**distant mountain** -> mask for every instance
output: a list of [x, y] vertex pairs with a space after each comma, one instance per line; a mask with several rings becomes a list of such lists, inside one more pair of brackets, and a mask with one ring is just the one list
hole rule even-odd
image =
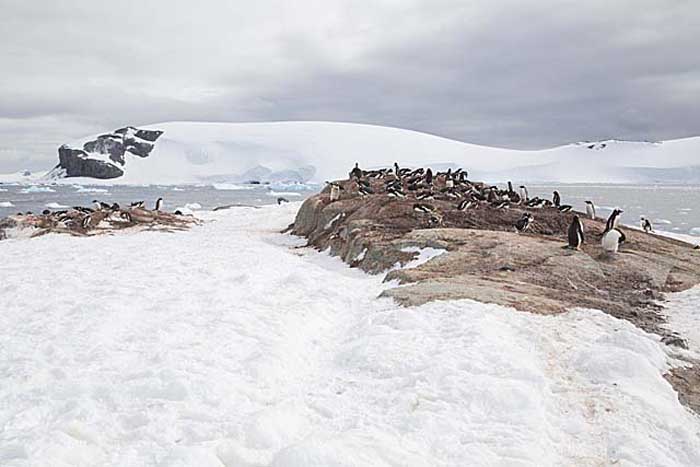
[[370, 125], [324, 122], [219, 123], [193, 122], [167, 122], [140, 128], [128, 127], [63, 146], [59, 150], [59, 165], [48, 174], [52, 178], [89, 177], [127, 184], [165, 184], [260, 181], [281, 182], [319, 182], [346, 176], [356, 161], [364, 168], [391, 166], [395, 161], [404, 166], [430, 165], [436, 168], [464, 166], [472, 178], [496, 182], [502, 181], [579, 183], [585, 182], [634, 183], [700, 183], [700, 137], [658, 142], [601, 141], [576, 143], [544, 150], [524, 151], [475, 145], [408, 130]]

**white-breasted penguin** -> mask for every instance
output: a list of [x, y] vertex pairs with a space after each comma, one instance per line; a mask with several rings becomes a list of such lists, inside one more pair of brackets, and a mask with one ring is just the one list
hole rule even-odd
[[584, 242], [585, 238], [582, 224], [578, 216], [574, 216], [571, 224], [568, 230], [568, 248], [578, 250]]
[[559, 192], [555, 190], [554, 192], [553, 190], [553, 203], [555, 207], [560, 207], [561, 202], [561, 198]]
[[605, 233], [606, 232], [607, 232], [617, 228], [620, 216], [623, 212], [622, 210], [615, 208], [609, 217], [606, 223]]
[[331, 202], [337, 201], [340, 197], [340, 193], [341, 187], [336, 183], [330, 183], [330, 193], [329, 197]]
[[594, 219], [596, 218], [596, 211], [595, 206], [592, 201], [588, 200], [586, 202], [585, 200], [586, 206], [586, 212], [589, 218]]
[[626, 240], [625, 235], [619, 230], [615, 228], [605, 232], [602, 238], [602, 242], [601, 243], [604, 250], [609, 253], [617, 253], [620, 245]]
[[643, 216], [640, 219], [640, 225], [644, 232], [647, 233], [653, 233], [654, 231], [653, 226], [650, 220]]
[[520, 192], [520, 196], [522, 201], [525, 202], [529, 201], [529, 196], [527, 188], [523, 185], [522, 184], [519, 188]]
[[515, 227], [518, 232], [522, 232], [526, 231], [534, 220], [533, 216], [529, 213], [525, 212], [522, 216], [515, 224]]
[[155, 207], [155, 211], [161, 211], [163, 207], [164, 201], [163, 203], [163, 198], [159, 198], [156, 200]]

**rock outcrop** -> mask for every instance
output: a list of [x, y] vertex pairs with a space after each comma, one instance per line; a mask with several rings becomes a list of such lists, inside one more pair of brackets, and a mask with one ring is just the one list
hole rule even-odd
[[163, 131], [138, 129], [133, 127], [125, 127], [108, 134], [100, 135], [95, 139], [84, 143], [82, 149], [72, 148], [66, 144], [59, 148], [59, 163], [53, 171], [54, 174], [66, 177], [85, 177], [101, 179], [111, 179], [121, 177], [124, 173], [124, 167], [127, 163], [126, 154], [142, 158], [148, 157], [153, 149], [155, 141], [162, 135]]
[[[414, 211], [415, 199], [395, 199], [383, 193], [361, 197], [351, 182], [339, 182], [345, 187], [339, 200], [330, 203], [329, 188], [304, 202], [295, 219], [293, 233], [307, 238], [310, 245], [339, 256], [347, 263], [371, 273], [379, 273], [392, 269], [386, 276], [386, 281], [395, 281], [402, 286], [387, 290], [385, 294], [402, 304], [417, 305], [436, 300], [469, 299], [500, 304], [535, 313], [557, 313], [576, 307], [599, 309], [614, 316], [631, 321], [643, 329], [662, 335], [668, 342], [683, 343], [672, 332], [665, 328], [661, 302], [665, 292], [682, 291], [700, 283], [700, 252], [683, 242], [626, 228], [627, 241], [614, 258], [604, 253], [600, 244], [606, 221], [599, 219], [583, 219], [587, 241], [580, 250], [567, 249], [566, 231], [575, 213], [562, 213], [555, 208], [531, 209], [535, 221], [527, 233], [516, 233], [513, 226], [526, 208], [495, 209], [487, 205], [459, 212], [455, 202], [435, 200], [429, 203], [437, 209], [439, 224], [435, 225], [430, 216]], [[415, 250], [427, 247], [445, 249], [445, 253], [417, 267], [409, 269], [393, 268], [397, 264], [405, 264], [416, 256]], [[374, 192], [382, 192], [378, 185]]]

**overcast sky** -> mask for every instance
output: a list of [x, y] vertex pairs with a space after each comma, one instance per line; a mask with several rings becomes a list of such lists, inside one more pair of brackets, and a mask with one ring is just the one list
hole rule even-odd
[[438, 0], [288, 1], [180, 0], [0, 0], [0, 172], [46, 168], [56, 163], [58, 145], [83, 136], [124, 126], [176, 120], [241, 121], [296, 120], [328, 120], [371, 123], [413, 129], [473, 143], [522, 148], [541, 148], [574, 141], [611, 138], [656, 140], [700, 135], [700, 3], [696, 0], [562, 0], [558, 1]]

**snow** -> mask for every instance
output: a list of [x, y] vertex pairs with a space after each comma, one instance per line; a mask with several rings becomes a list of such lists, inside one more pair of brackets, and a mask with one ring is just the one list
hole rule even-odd
[[299, 203], [253, 209], [245, 208], [201, 214], [207, 222], [191, 231], [175, 233], [141, 232], [89, 238], [54, 236], [0, 242], [3, 265], [0, 299], [5, 332], [0, 350], [0, 464], [10, 467], [32, 465], [326, 466], [569, 465], [640, 465], [695, 466], [700, 458], [699, 420], [682, 407], [663, 376], [669, 360], [659, 338], [595, 310], [576, 310], [557, 316], [540, 316], [470, 301], [432, 303], [414, 308], [400, 308], [388, 299], [375, 298], [388, 285], [322, 253], [297, 248], [303, 241], [279, 233], [293, 218]]
[[[164, 131], [147, 159], [126, 153], [125, 175], [117, 179], [91, 182], [99, 184], [155, 184], [168, 185], [198, 183], [239, 183], [255, 180], [277, 183], [284, 182], [317, 183], [346, 176], [356, 161], [363, 167], [391, 167], [395, 161], [404, 166], [431, 166], [443, 170], [449, 167], [462, 166], [469, 170], [472, 179], [498, 182], [506, 180], [579, 183], [584, 182], [631, 183], [650, 180], [700, 177], [696, 172], [679, 170], [686, 167], [699, 165], [696, 155], [700, 150], [700, 137], [658, 142], [611, 141], [570, 144], [542, 150], [517, 150], [476, 145], [409, 130], [371, 125], [329, 122], [301, 122], [222, 123], [198, 122], [168, 122], [145, 125], [143, 129], [156, 129]], [[93, 136], [71, 143], [70, 147], [80, 147]], [[94, 154], [89, 157], [108, 162], [103, 155]]]
[[40, 185], [31, 185], [26, 188], [24, 188], [21, 192], [25, 194], [36, 193], [46, 193], [55, 192], [55, 190], [48, 186]]
[[58, 203], [54, 202], [49, 202], [51, 203], [47, 203], [45, 206], [50, 209], [64, 209], [69, 207]]
[[406, 247], [401, 249], [402, 252], [411, 253], [418, 253], [417, 257], [406, 264], [402, 267], [399, 265], [395, 266], [396, 269], [410, 269], [415, 268], [446, 252], [446, 249], [427, 247], [423, 248], [413, 247]]
[[100, 188], [88, 186], [75, 185], [76, 191], [78, 193], [103, 193], [108, 194], [110, 191], [104, 188]]
[[243, 190], [252, 189], [253, 187], [252, 185], [250, 186], [226, 183], [215, 183], [212, 185], [215, 189], [220, 190]]
[[12, 202], [8, 201], [4, 201], [0, 202], [0, 208], [9, 208], [14, 207], [14, 204]]

